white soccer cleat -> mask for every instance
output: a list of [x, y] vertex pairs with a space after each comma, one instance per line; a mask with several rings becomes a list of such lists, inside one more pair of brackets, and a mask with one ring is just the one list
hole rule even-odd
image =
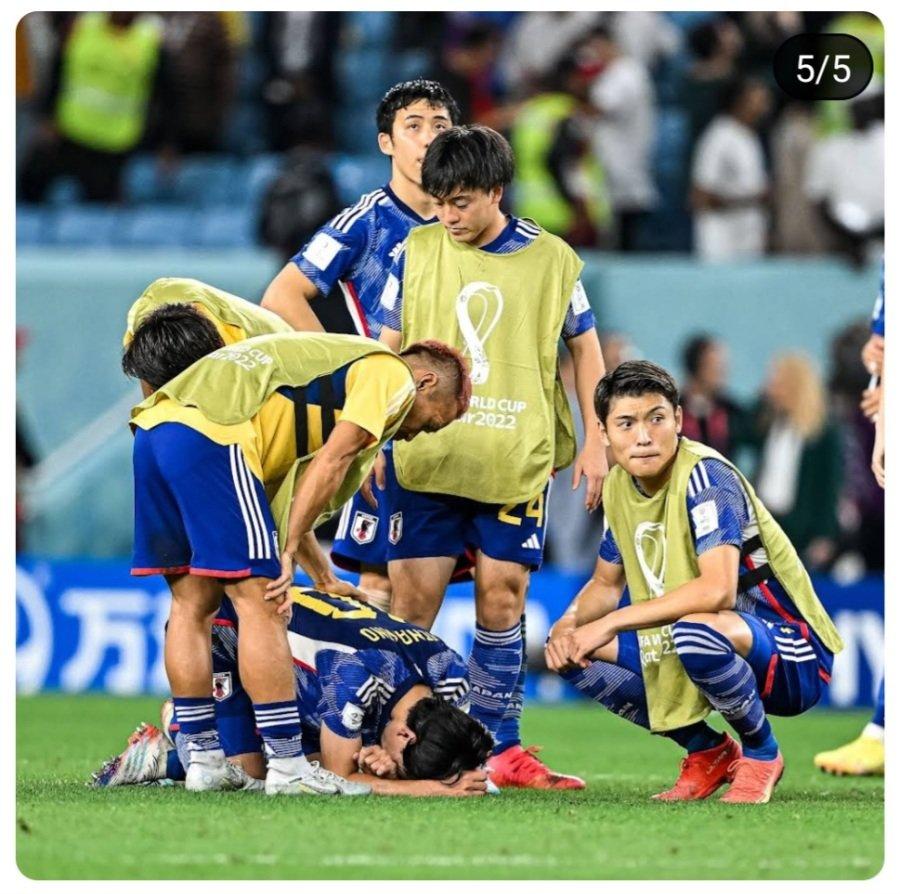
[[142, 723], [129, 738], [125, 750], [120, 754], [108, 760], [96, 773], [92, 774], [92, 787], [108, 787], [154, 783], [166, 778], [167, 756], [171, 748], [160, 730], [151, 724]]
[[298, 775], [287, 775], [275, 767], [270, 766], [265, 780], [265, 791], [267, 795], [339, 795], [351, 797], [369, 795], [372, 790], [370, 785], [347, 780], [321, 767], [317, 760], [308, 764], [304, 772]]
[[218, 749], [214, 751], [196, 750], [190, 752], [190, 762], [186, 772], [185, 787], [188, 791], [197, 792], [220, 791], [232, 791], [244, 788], [247, 775], [241, 768], [226, 759], [222, 750]]

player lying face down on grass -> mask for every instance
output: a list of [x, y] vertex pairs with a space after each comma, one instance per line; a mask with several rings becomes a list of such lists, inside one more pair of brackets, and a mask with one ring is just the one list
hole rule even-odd
[[[732, 803], [765, 803], [783, 772], [784, 762], [766, 715], [798, 715], [816, 704], [829, 680], [834, 654], [842, 648], [840, 637], [819, 601], [796, 551], [738, 469], [710, 448], [680, 436], [682, 415], [676, 383], [665, 369], [645, 361], [627, 361], [601, 379], [594, 395], [599, 420], [617, 465], [607, 479], [603, 495], [607, 524], [594, 574], [552, 630], [546, 648], [547, 665], [610, 710], [683, 746], [688, 753], [674, 787], [654, 797], [664, 800], [694, 800], [708, 797], [726, 782], [731, 787], [721, 800]], [[741, 742], [714, 731], [704, 719], [711, 710], [717, 710], [737, 733]], [[630, 600], [620, 604], [626, 584]]]
[[[355, 782], [368, 783], [377, 794], [423, 796], [472, 796], [486, 793], [488, 776], [480, 769], [494, 744], [490, 732], [468, 715], [469, 691], [466, 662], [435, 635], [356, 600], [294, 587], [291, 591], [291, 610], [287, 630], [293, 662], [304, 752], [326, 769]], [[266, 763], [250, 697], [243, 687], [239, 671], [240, 619], [232, 603], [226, 597], [213, 625], [213, 688], [219, 737], [228, 758], [240, 767], [244, 788], [260, 788]], [[170, 723], [164, 707], [164, 732], [144, 723], [131, 738], [124, 752], [110, 761], [95, 775], [95, 786], [112, 786], [147, 783], [165, 778], [184, 780], [184, 764], [190, 760], [177, 723]]]
[[187, 782], [190, 789], [227, 787], [228, 768], [218, 739], [209, 684], [211, 661], [208, 645], [212, 619], [227, 591], [243, 621], [242, 670], [270, 756], [267, 792], [333, 791], [333, 781], [319, 785], [302, 755], [287, 642], [277, 610], [298, 562], [322, 590], [347, 594], [356, 590], [333, 576], [312, 529], [335, 512], [364, 481], [380, 446], [392, 437], [407, 438], [448, 425], [459, 415], [468, 397], [468, 376], [458, 353], [434, 342], [413, 345], [402, 358], [367, 338], [317, 333], [276, 333], [226, 346], [212, 321], [185, 304], [160, 306], [136, 330], [122, 360], [125, 373], [139, 379], [147, 398], [133, 410], [135, 493], [135, 539], [133, 575], [165, 574], [173, 595], [166, 645], [166, 665], [179, 722], [191, 746]]

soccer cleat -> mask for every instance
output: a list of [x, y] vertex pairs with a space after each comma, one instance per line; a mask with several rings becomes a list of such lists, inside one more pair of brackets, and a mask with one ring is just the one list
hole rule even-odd
[[711, 795], [722, 785], [731, 780], [730, 768], [742, 755], [740, 745], [726, 733], [723, 742], [711, 748], [689, 754], [682, 760], [679, 775], [673, 787], [652, 796], [653, 799], [663, 801], [680, 801], [705, 799]]
[[760, 760], [747, 757], [742, 757], [733, 763], [731, 769], [733, 777], [729, 790], [719, 801], [723, 803], [736, 804], [740, 803], [751, 804], [761, 804], [768, 803], [774, 789], [784, 773], [784, 761], [780, 751], [774, 760]]
[[246, 775], [241, 768], [226, 759], [220, 748], [214, 751], [202, 750], [194, 750], [190, 752], [190, 762], [186, 772], [185, 785], [186, 790], [194, 792], [223, 791], [239, 790], [245, 787]]
[[108, 787], [154, 783], [165, 778], [168, 753], [171, 749], [161, 731], [151, 724], [142, 723], [129, 738], [125, 749], [122, 753], [108, 760], [96, 773], [92, 774], [92, 787]]
[[520, 745], [514, 745], [489, 758], [486, 766], [490, 773], [490, 779], [499, 788], [521, 788], [551, 790], [579, 790], [585, 788], [585, 782], [577, 776], [558, 773], [552, 770], [535, 756], [540, 750], [540, 746], [531, 746], [524, 748]]
[[340, 795], [352, 797], [370, 795], [372, 790], [370, 785], [347, 780], [321, 767], [318, 761], [308, 763], [308, 769], [300, 775], [289, 776], [270, 766], [265, 782], [265, 794], [270, 795]]
[[819, 753], [814, 758], [814, 765], [824, 772], [839, 776], [884, 776], [885, 750], [883, 740], [863, 734], [848, 744], [833, 750]]

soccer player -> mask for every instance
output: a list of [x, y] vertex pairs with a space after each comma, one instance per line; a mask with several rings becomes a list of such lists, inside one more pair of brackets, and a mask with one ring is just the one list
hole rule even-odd
[[[488, 776], [479, 768], [490, 753], [492, 738], [480, 723], [467, 716], [469, 689], [464, 660], [433, 634], [362, 603], [310, 589], [292, 588], [288, 629], [305, 750], [308, 760], [320, 760], [324, 768], [352, 781], [367, 784], [378, 794], [471, 796], [486, 793]], [[213, 679], [218, 727], [225, 754], [240, 766], [245, 789], [257, 788], [266, 768], [250, 699], [242, 687], [238, 666], [239, 617], [226, 597], [213, 625]], [[164, 778], [184, 779], [183, 760], [157, 728], [145, 724], [136, 732], [123, 753], [106, 763], [94, 777], [98, 787], [145, 783]], [[183, 755], [183, 743], [176, 724], [169, 727]]]
[[[434, 199], [420, 187], [423, 156], [434, 137], [458, 122], [459, 110], [452, 96], [437, 82], [419, 79], [395, 84], [380, 101], [376, 114], [379, 150], [391, 159], [391, 175], [388, 184], [365, 195], [322, 227], [276, 276], [263, 295], [262, 306], [276, 313], [297, 330], [322, 330], [311, 302], [343, 300], [358, 334], [377, 338], [381, 326], [374, 314], [395, 253], [411, 228], [434, 220]], [[375, 508], [359, 493], [343, 510], [331, 556], [339, 567], [360, 573], [360, 586], [386, 609], [391, 595], [386, 568], [388, 514], [386, 498], [380, 493]]]
[[237, 296], [195, 279], [170, 277], [156, 279], [141, 294], [128, 311], [123, 345], [127, 349], [134, 337], [135, 331], [148, 316], [163, 306], [169, 304], [189, 306], [211, 321], [225, 345], [234, 344], [247, 338], [280, 332], [291, 332], [291, 327], [277, 315]]
[[392, 612], [427, 628], [433, 624], [458, 556], [468, 549], [475, 551], [476, 635], [470, 662], [473, 714], [490, 729], [496, 717], [503, 718], [491, 767], [493, 780], [501, 787], [582, 788], [582, 780], [550, 771], [520, 740], [519, 724], [524, 686], [523, 610], [530, 571], [539, 568], [543, 551], [547, 497], [552, 471], [572, 463], [576, 450], [571, 414], [557, 372], [557, 343], [561, 337], [573, 356], [579, 404], [587, 437], [574, 469], [574, 486], [587, 477], [586, 509], [597, 508], [607, 464], [592, 404], [593, 388], [603, 372], [603, 360], [591, 309], [579, 278], [583, 264], [569, 246], [531, 221], [506, 216], [499, 205], [514, 173], [513, 154], [505, 138], [487, 126], [450, 128], [430, 144], [422, 168], [422, 187], [434, 197], [439, 223], [413, 229], [397, 256], [380, 302], [381, 340], [394, 348], [412, 343], [430, 333], [464, 350], [472, 362], [473, 398], [460, 424], [420, 445], [397, 445], [386, 465], [390, 513], [388, 556], [392, 590]]
[[[885, 706], [884, 682], [883, 678], [877, 696], [874, 714], [860, 735], [851, 742], [836, 749], [818, 753], [814, 758], [815, 765], [825, 772], [837, 775], [861, 776], [884, 775], [885, 756], [884, 735]], [[885, 487], [884, 439], [885, 423], [885, 388], [883, 367], [885, 326], [884, 262], [882, 262], [881, 284], [873, 312], [870, 337], [863, 349], [862, 360], [871, 375], [880, 377], [877, 399], [877, 411], [874, 417], [876, 432], [872, 461], [872, 470], [880, 486]], [[863, 405], [871, 404], [871, 396], [868, 391], [864, 396]]]
[[[842, 648], [840, 637], [819, 601], [795, 549], [739, 471], [713, 449], [680, 436], [682, 417], [677, 386], [669, 373], [651, 362], [628, 361], [601, 379], [596, 391], [596, 411], [616, 463], [604, 486], [604, 508], [608, 525], [593, 575], [566, 614], [554, 627], [546, 648], [547, 663], [606, 708], [681, 745], [688, 752], [674, 787], [654, 797], [669, 801], [703, 799], [730, 782], [722, 800], [731, 803], [766, 803], [782, 774], [785, 764], [766, 714], [793, 716], [815, 706], [829, 680], [834, 654]], [[714, 731], [703, 718], [716, 709], [739, 735], [740, 741]], [[627, 584], [631, 604], [618, 606]]]
[[[407, 438], [448, 425], [463, 411], [470, 387], [462, 359], [451, 348], [432, 342], [415, 345], [401, 358], [364, 337], [292, 332], [258, 337], [226, 347], [210, 319], [186, 305], [165, 305], [143, 320], [123, 357], [124, 372], [139, 379], [147, 398], [132, 411], [135, 477], [135, 541], [133, 575], [165, 574], [173, 599], [166, 639], [166, 665], [177, 713], [191, 756], [186, 785], [198, 790], [230, 786], [229, 772], [216, 731], [210, 684], [209, 629], [225, 589], [241, 616], [244, 632], [242, 671], [270, 757], [266, 788], [271, 793], [333, 792], [332, 781], [321, 782], [302, 754], [299, 720], [294, 702], [289, 649], [276, 605], [290, 585], [296, 559], [320, 589], [345, 595], [359, 592], [334, 576], [314, 537], [313, 528], [336, 511], [366, 479], [377, 451], [390, 437]], [[282, 532], [280, 562], [278, 530]]]

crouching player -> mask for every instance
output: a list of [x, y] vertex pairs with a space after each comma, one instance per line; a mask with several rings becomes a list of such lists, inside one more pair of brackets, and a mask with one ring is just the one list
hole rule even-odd
[[[595, 406], [605, 438], [618, 465], [607, 478], [603, 498], [608, 524], [593, 577], [582, 590], [565, 616], [555, 624], [546, 648], [548, 665], [606, 708], [681, 745], [688, 752], [674, 787], [655, 796], [664, 801], [705, 799], [727, 782], [731, 787], [721, 800], [732, 803], [766, 803], [783, 772], [784, 761], [766, 715], [797, 715], [816, 705], [829, 678], [834, 654], [842, 648], [841, 639], [819, 601], [793, 546], [738, 470], [714, 450], [680, 436], [682, 416], [676, 384], [667, 371], [649, 362], [630, 360], [602, 378], [595, 392]], [[703, 720], [712, 708], [718, 711], [738, 734], [741, 743], [714, 730]], [[618, 607], [627, 584], [631, 603]]]
[[[336, 773], [352, 782], [369, 783], [376, 794], [479, 796], [487, 791], [487, 775], [479, 768], [489, 756], [494, 740], [480, 723], [467, 715], [469, 688], [466, 662], [435, 635], [358, 601], [313, 590], [292, 588], [288, 635], [293, 659], [304, 750], [310, 760], [320, 760], [326, 775]], [[250, 698], [242, 687], [238, 670], [238, 616], [229, 600], [225, 599], [213, 627], [213, 679], [219, 735], [228, 758], [239, 766], [245, 789], [255, 788], [253, 780], [265, 776], [263, 752]], [[168, 727], [179, 747], [177, 752], [157, 728], [144, 723], [130, 740], [125, 752], [109, 761], [94, 777], [99, 787], [146, 783], [164, 778], [183, 779], [184, 744], [175, 724]]]

